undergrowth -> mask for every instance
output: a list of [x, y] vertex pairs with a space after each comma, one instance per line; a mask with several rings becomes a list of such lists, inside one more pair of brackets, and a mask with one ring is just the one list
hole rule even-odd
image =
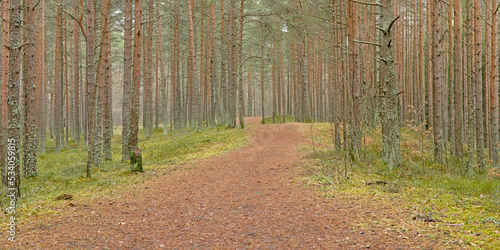
[[[70, 142], [68, 147], [62, 149], [60, 153], [55, 153], [55, 141], [48, 141], [46, 154], [38, 157], [38, 176], [21, 180], [21, 198], [19, 199], [17, 212], [18, 217], [35, 216], [46, 213], [51, 213], [51, 208], [61, 202], [56, 198], [66, 193], [72, 195], [74, 200], [81, 201], [97, 197], [105, 193], [113, 193], [125, 186], [130, 186], [169, 172], [183, 168], [187, 161], [203, 157], [220, 154], [246, 145], [247, 141], [247, 131], [219, 126], [198, 132], [194, 130], [178, 131], [163, 136], [163, 129], [153, 131], [151, 138], [146, 139], [142, 130], [139, 134], [139, 147], [142, 152], [144, 169], [144, 173], [131, 173], [129, 161], [121, 162], [121, 137], [117, 126], [112, 141], [113, 160], [103, 161], [102, 166], [91, 170], [92, 178], [85, 178], [85, 172], [87, 153], [86, 147], [77, 147], [74, 142]], [[8, 202], [4, 194], [0, 199], [3, 208]]]
[[[494, 169], [483, 171], [465, 168], [465, 163], [448, 157], [445, 164], [434, 163], [432, 155], [433, 145], [429, 135], [419, 127], [402, 128], [401, 142], [403, 162], [400, 168], [388, 170], [381, 158], [381, 128], [365, 131], [358, 159], [353, 159], [342, 149], [336, 150], [333, 146], [331, 124], [313, 124], [304, 126], [303, 130], [312, 138], [312, 146], [307, 148], [308, 162], [303, 167], [305, 179], [310, 184], [318, 185], [323, 196], [330, 197], [340, 194], [370, 197], [374, 196], [385, 197], [388, 202], [400, 201], [405, 208], [413, 214], [413, 218], [408, 218], [407, 225], [426, 231], [445, 246], [486, 249], [500, 249], [500, 180], [498, 172]], [[421, 222], [418, 218], [425, 218]]]

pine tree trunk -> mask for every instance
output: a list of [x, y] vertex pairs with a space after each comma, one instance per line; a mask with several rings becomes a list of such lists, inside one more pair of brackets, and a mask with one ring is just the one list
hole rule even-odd
[[142, 33], [141, 29], [142, 19], [142, 0], [134, 0], [135, 6], [134, 19], [134, 40], [133, 63], [133, 78], [131, 96], [131, 118], [129, 144], [128, 146], [131, 151], [138, 148], [138, 137], [139, 115], [140, 104], [139, 101], [140, 92], [141, 74], [141, 61], [142, 45], [141, 41]]
[[393, 43], [394, 39], [393, 31], [395, 22], [399, 18], [394, 18], [392, 7], [394, 3], [390, 0], [383, 0], [381, 10], [381, 26], [383, 30], [380, 35], [380, 86], [381, 106], [380, 115], [382, 126], [383, 154], [383, 159], [386, 163], [389, 169], [399, 167], [401, 163], [401, 152], [400, 143], [401, 139], [400, 130], [400, 118], [398, 114], [398, 94], [397, 81], [394, 62], [394, 48], [396, 44]]
[[[73, 98], [72, 115], [73, 113], [72, 122], [73, 139], [77, 144], [77, 146], [80, 146], [80, 136], [81, 132], [80, 125], [80, 29], [78, 21], [74, 20], [73, 25], [73, 73]], [[80, 16], [79, 21], [83, 20], [83, 14], [78, 15], [78, 7], [75, 7], [75, 16]], [[80, 0], [75, 0], [75, 6], [78, 6]]]
[[444, 47], [444, 35], [445, 35], [442, 23], [444, 18], [443, 16], [444, 6], [442, 2], [438, 0], [433, 0], [434, 5], [431, 11], [432, 13], [432, 28], [433, 32], [432, 55], [434, 79], [433, 80], [433, 96], [434, 104], [433, 102], [434, 120], [433, 132], [434, 140], [434, 154], [435, 160], [439, 163], [444, 163], [444, 149], [445, 139], [443, 119], [444, 112], [443, 111], [443, 95], [442, 93], [445, 81], [444, 68], [444, 58], [445, 54]]
[[463, 120], [463, 79], [462, 64], [463, 66], [462, 57], [462, 24], [461, 9], [460, 0], [454, 0], [453, 10], [454, 10], [454, 59], [454, 95], [455, 117], [454, 122], [455, 146], [455, 156], [459, 159], [463, 159], [463, 133], [464, 129]]
[[111, 99], [112, 101], [111, 85], [112, 87], [111, 78], [111, 41], [110, 18], [110, 0], [102, 0], [102, 26], [101, 26], [103, 37], [102, 45], [103, 47], [103, 62], [102, 66], [103, 74], [103, 92], [103, 109], [100, 111], [103, 112], [103, 141], [102, 156], [104, 160], [112, 160], [112, 155], [111, 140], [113, 127], [112, 126], [112, 106]]
[[129, 140], [130, 136], [131, 122], [131, 99], [132, 77], [131, 73], [132, 63], [132, 18], [133, 0], [125, 0], [125, 11], [124, 34], [124, 41], [123, 82], [122, 112], [122, 156], [121, 160], [124, 161], [128, 160], [130, 156]]
[[63, 87], [64, 81], [63, 60], [63, 49], [64, 51], [63, 42], [63, 7], [61, 2], [58, 2], [57, 10], [56, 27], [55, 58], [55, 63], [54, 86], [53, 92], [54, 94], [54, 104], [53, 108], [54, 116], [54, 130], [56, 145], [56, 152], [60, 152], [62, 147], [63, 137], [63, 121]]
[[483, 69], [482, 60], [482, 30], [481, 7], [481, 0], [474, 0], [473, 15], [473, 21], [474, 25], [473, 30], [473, 46], [474, 50], [473, 63], [473, 70], [472, 75], [475, 88], [476, 105], [475, 108], [476, 133], [477, 155], [477, 163], [479, 168], [483, 169], [485, 165], [484, 164], [484, 129], [483, 102], [482, 97], [483, 81], [482, 67]]
[[498, 11], [497, 0], [491, 0], [492, 21], [491, 38], [491, 70], [490, 68], [491, 75], [491, 79], [490, 81], [491, 85], [490, 92], [491, 90], [490, 96], [491, 104], [490, 102], [491, 116], [491, 145], [492, 165], [496, 168], [500, 168], [499, 163], [498, 146], [499, 134], [498, 135], [499, 124], [498, 126], [499, 119], [498, 115], [499, 111], [498, 107], [499, 103], [498, 96], [499, 92], [498, 81], [498, 39], [497, 41], [498, 36], [497, 32], [498, 24]]
[[[6, 144], [8, 137], [7, 133], [8, 125], [8, 90], [9, 92], [8, 84], [2, 84], [1, 91], [1, 103], [0, 107], [1, 115], [1, 127], [0, 160], [2, 179], [2, 183], [4, 187], [7, 185], [7, 156], [6, 158], [7, 150], [7, 144]], [[10, 59], [9, 54], [9, 20], [10, 14], [9, 12], [10, 0], [2, 0], [2, 19], [3, 17], [2, 26], [2, 65], [1, 78], [3, 82], [8, 81], [3, 79], [9, 79], [9, 74], [8, 67]]]
[[153, 16], [154, 10], [153, 5], [153, 1], [149, 0], [148, 7], [148, 22], [146, 22], [144, 28], [147, 29], [145, 37], [143, 38], [144, 44], [144, 60], [143, 77], [144, 75], [143, 84], [143, 121], [145, 132], [146, 138], [150, 138], [152, 133], [152, 121], [153, 123], [152, 114], [152, 94], [153, 76], [152, 72], [153, 68], [152, 62], [153, 60], [152, 56], [153, 24]]
[[24, 50], [25, 55], [23, 56], [24, 82], [24, 107], [24, 116], [25, 114], [24, 124], [23, 162], [24, 176], [28, 177], [37, 175], [38, 131], [37, 110], [37, 78], [35, 69], [36, 55], [35, 41], [36, 37], [36, 27], [35, 23], [36, 9], [36, 0], [30, 0], [27, 2], [26, 15], [27, 20], [26, 25], [27, 29]]
[[9, 19], [9, 52], [8, 75], [8, 85], [7, 102], [8, 126], [6, 131], [7, 133], [7, 148], [9, 152], [9, 163], [7, 166], [7, 172], [14, 172], [14, 180], [9, 179], [7, 186], [9, 193], [14, 192], [16, 200], [20, 198], [20, 148], [21, 130], [20, 89], [20, 82], [21, 52], [22, 45], [21, 36], [21, 27], [20, 23], [22, 23], [21, 14], [22, 7], [20, 0], [10, 0]]
[[97, 90], [94, 64], [95, 58], [95, 50], [94, 52], [95, 44], [95, 9], [93, 0], [86, 0], [86, 68], [87, 80], [86, 78], [87, 86], [87, 119], [88, 123], [87, 128], [88, 133], [87, 138], [88, 142], [88, 155], [86, 169], [86, 174], [87, 178], [91, 178], [91, 167], [94, 163], [94, 149], [95, 143], [94, 139], [96, 132], [96, 116], [97, 94]]

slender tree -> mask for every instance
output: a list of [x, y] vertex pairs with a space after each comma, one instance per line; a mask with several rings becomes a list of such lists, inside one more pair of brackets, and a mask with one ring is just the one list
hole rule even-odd
[[141, 76], [141, 64], [140, 66], [142, 49], [141, 43], [142, 31], [141, 27], [142, 19], [142, 0], [134, 0], [134, 5], [135, 9], [134, 14], [134, 40], [133, 63], [133, 77], [131, 97], [131, 124], [129, 142], [129, 150], [133, 149], [138, 148], [138, 136], [139, 114], [139, 99]]
[[125, 0], [125, 12], [124, 35], [124, 41], [123, 82], [122, 117], [122, 161], [128, 160], [130, 155], [129, 141], [131, 125], [130, 123], [131, 101], [131, 93], [132, 77], [131, 73], [132, 63], [132, 22], [133, 0]]

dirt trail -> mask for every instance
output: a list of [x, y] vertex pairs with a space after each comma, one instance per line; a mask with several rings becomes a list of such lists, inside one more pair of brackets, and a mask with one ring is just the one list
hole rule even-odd
[[[167, 248], [237, 249], [244, 248], [272, 249], [311, 248], [330, 249], [356, 249], [369, 247], [373, 249], [393, 249], [431, 246], [425, 238], [388, 231], [381, 227], [359, 232], [349, 218], [358, 217], [362, 214], [369, 220], [379, 215], [364, 204], [338, 202], [334, 199], [319, 198], [317, 191], [296, 181], [296, 163], [302, 159], [296, 152], [297, 145], [307, 140], [298, 133], [299, 124], [261, 125], [254, 128], [251, 145], [224, 155], [197, 161], [193, 163], [197, 168], [175, 172], [139, 185], [135, 194], [117, 196], [105, 196], [105, 200], [68, 207], [47, 224], [36, 222], [21, 226], [18, 245], [22, 248], [58, 249], [63, 248], [130, 248], [134, 249]], [[246, 123], [256, 123], [258, 118], [249, 119]]]

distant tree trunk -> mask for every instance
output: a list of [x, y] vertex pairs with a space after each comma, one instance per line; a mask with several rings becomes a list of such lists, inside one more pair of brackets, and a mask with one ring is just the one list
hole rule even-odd
[[196, 104], [196, 117], [197, 129], [199, 132], [202, 128], [202, 118], [201, 113], [202, 115], [201, 102], [201, 95], [200, 86], [198, 82], [197, 74], [196, 45], [196, 33], [194, 20], [195, 10], [195, 4], [194, 0], [188, 0], [189, 25], [190, 29], [189, 30], [190, 48], [190, 52], [191, 60], [189, 61], [191, 70], [191, 82], [195, 89], [196, 101], [195, 106]]
[[[40, 96], [39, 98], [40, 102], [38, 114], [39, 114], [40, 129], [39, 134], [40, 141], [39, 152], [43, 156], [45, 153], [46, 129], [47, 96], [47, 80], [46, 57], [46, 43], [45, 20], [45, 13], [44, 8], [38, 8], [40, 15], [39, 25], [40, 25], [38, 30], [39, 34], [39, 43], [36, 44], [41, 48], [36, 50], [39, 53], [37, 66], [39, 66], [40, 75]], [[40, 6], [45, 6], [45, 0], [41, 0]]]
[[110, 18], [110, 0], [103, 0], [102, 3], [102, 28], [103, 40], [102, 44], [104, 53], [103, 54], [103, 62], [102, 66], [103, 74], [103, 99], [104, 107], [102, 111], [103, 113], [103, 159], [108, 160], [112, 160], [112, 150], [111, 139], [113, 130], [112, 121], [112, 98], [111, 65], [111, 41]]
[[35, 41], [36, 37], [35, 15], [37, 0], [29, 0], [27, 3], [28, 8], [26, 8], [26, 28], [26, 39], [24, 49], [23, 63], [24, 87], [24, 116], [25, 114], [24, 124], [23, 162], [24, 176], [28, 177], [37, 175], [38, 131], [37, 112], [37, 78], [35, 69], [36, 55]]
[[138, 147], [138, 136], [139, 114], [140, 105], [139, 100], [141, 77], [141, 68], [140, 64], [141, 60], [141, 40], [142, 34], [141, 30], [142, 18], [142, 0], [134, 0], [135, 4], [135, 11], [134, 15], [135, 19], [134, 26], [134, 39], [133, 72], [133, 83], [131, 95], [131, 125], [129, 141], [129, 149], [131, 150]]
[[172, 72], [172, 112], [174, 123], [174, 127], [176, 130], [180, 129], [185, 126], [185, 123], [182, 123], [182, 100], [180, 78], [180, 29], [179, 25], [180, 21], [179, 7], [176, 3], [174, 8], [173, 33], [174, 34], [173, 41], [172, 64], [171, 68]]
[[241, 0], [240, 9], [240, 14], [239, 19], [240, 23], [239, 36], [239, 51], [238, 55], [239, 77], [238, 89], [239, 99], [239, 125], [240, 129], [244, 129], [244, 117], [245, 111], [244, 102], [243, 81], [243, 66], [242, 62], [243, 52], [243, 34], [244, 14], [243, 16], [244, 10], [243, 11], [244, 5], [244, 0]]
[[143, 39], [144, 43], [144, 63], [143, 74], [144, 78], [143, 83], [143, 121], [145, 132], [146, 139], [151, 137], [153, 121], [152, 116], [152, 94], [153, 76], [152, 72], [153, 68], [152, 60], [153, 62], [152, 54], [153, 20], [154, 9], [153, 6], [153, 1], [149, 0], [148, 5], [148, 22], [145, 23], [146, 34]]
[[212, 1], [210, 6], [211, 18], [211, 47], [210, 70], [210, 78], [211, 96], [212, 94], [211, 101], [211, 108], [210, 125], [214, 126], [216, 124], [216, 120], [221, 118], [221, 111], [220, 107], [221, 97], [220, 93], [221, 93], [219, 81], [216, 78], [216, 72], [217, 54], [216, 50], [217, 46], [217, 29], [215, 9], [215, 1]]
[[359, 64], [359, 51], [358, 44], [352, 41], [358, 37], [358, 13], [357, 15], [358, 8], [357, 3], [349, 2], [348, 5], [349, 9], [348, 10], [348, 39], [349, 43], [348, 46], [350, 59], [349, 60], [349, 80], [350, 84], [349, 95], [350, 105], [348, 106], [351, 113], [351, 121], [349, 129], [350, 141], [350, 151], [357, 159], [361, 146], [361, 140], [362, 136], [361, 125], [361, 108], [360, 110], [361, 97], [359, 83], [360, 85]]
[[382, 126], [383, 152], [383, 159], [387, 164], [390, 170], [401, 165], [400, 131], [400, 118], [398, 112], [397, 82], [394, 64], [394, 36], [392, 30], [394, 24], [398, 18], [394, 18], [393, 10], [393, 4], [392, 0], [383, 0], [381, 10], [381, 24], [382, 30], [380, 37], [380, 85], [381, 107], [380, 114]]
[[13, 165], [9, 164], [7, 170], [10, 172], [14, 172], [14, 181], [9, 180], [7, 187], [11, 190], [15, 191], [16, 202], [20, 195], [20, 141], [21, 137], [20, 132], [21, 125], [20, 94], [20, 77], [21, 55], [21, 25], [22, 21], [21, 14], [22, 6], [20, 0], [10, 0], [9, 19], [9, 52], [8, 75], [8, 85], [7, 104], [8, 110], [7, 147], [8, 151], [14, 153], [8, 157], [15, 163]]
[[454, 66], [454, 95], [455, 117], [454, 123], [455, 145], [454, 144], [456, 157], [460, 159], [463, 158], [463, 133], [464, 128], [463, 121], [463, 81], [462, 64], [463, 66], [462, 57], [462, 32], [461, 34], [462, 26], [461, 7], [460, 0], [454, 0], [453, 11], [454, 9]]
[[160, 84], [162, 103], [161, 107], [162, 109], [158, 115], [162, 118], [164, 134], [166, 135], [168, 132], [168, 121], [169, 123], [168, 114], [168, 92], [167, 81], [165, 73], [164, 57], [163, 36], [163, 28], [161, 14], [161, 1], [159, 0], [157, 2], [157, 15], [159, 16], [158, 23], [158, 45], [157, 43], [159, 54], [159, 59], [158, 57], [159, 62], [160, 80]]
[[433, 102], [434, 120], [433, 132], [434, 138], [434, 154], [435, 160], [439, 163], [444, 163], [444, 149], [445, 139], [443, 119], [443, 100], [442, 93], [445, 81], [444, 60], [445, 53], [444, 48], [444, 37], [445, 33], [442, 26], [443, 18], [444, 20], [443, 14], [444, 8], [443, 3], [439, 0], [433, 0], [434, 7], [431, 9], [432, 15], [432, 25], [433, 35], [432, 50], [433, 72], [434, 77], [433, 82], [433, 95], [434, 104]]
[[86, 69], [87, 79], [86, 78], [87, 85], [87, 118], [88, 122], [87, 129], [88, 133], [87, 138], [88, 142], [88, 153], [86, 169], [86, 174], [87, 178], [91, 177], [90, 169], [95, 160], [93, 159], [94, 153], [94, 139], [96, 131], [96, 116], [97, 94], [97, 88], [96, 84], [94, 63], [95, 59], [95, 50], [94, 52], [95, 44], [95, 12], [93, 0], [86, 0]]
[[[73, 113], [72, 122], [73, 139], [77, 144], [77, 146], [80, 146], [80, 136], [81, 132], [80, 125], [80, 31], [79, 22], [83, 19], [83, 15], [78, 9], [79, 0], [75, 0], [75, 17], [79, 15], [79, 21], [74, 20], [73, 25], [73, 84], [73, 96], [72, 115]], [[77, 14], [80, 12], [80, 15]]]
[[480, 168], [484, 169], [484, 125], [482, 92], [483, 94], [483, 76], [482, 72], [483, 67], [482, 62], [482, 30], [481, 7], [481, 0], [474, 0], [473, 15], [473, 21], [474, 25], [473, 30], [473, 46], [474, 50], [473, 69], [472, 75], [475, 88], [476, 100], [475, 112], [476, 128], [477, 159], [477, 163]]
[[54, 95], [54, 105], [53, 109], [54, 115], [54, 131], [56, 143], [56, 152], [60, 152], [62, 146], [60, 142], [63, 142], [63, 115], [63, 86], [64, 82], [63, 59], [63, 49], [64, 51], [63, 42], [63, 9], [62, 2], [59, 0], [57, 7], [56, 30], [55, 55], [55, 62], [54, 87], [53, 91]]
[[130, 118], [131, 106], [131, 95], [132, 77], [131, 73], [132, 63], [132, 18], [133, 0], [125, 0], [125, 11], [124, 34], [124, 41], [123, 82], [122, 112], [122, 156], [121, 160], [125, 161], [129, 159], [130, 155], [129, 141], [131, 124]]
[[228, 83], [229, 93], [228, 97], [229, 103], [228, 102], [229, 114], [229, 127], [234, 128], [236, 125], [236, 97], [237, 81], [236, 76], [237, 72], [235, 51], [236, 53], [236, 42], [235, 19], [235, 15], [234, 11], [235, 7], [235, 0], [230, 0], [228, 17], [229, 21], [228, 27], [229, 31], [228, 42], [229, 47], [228, 52]]
[[498, 168], [500, 167], [499, 165], [498, 144], [499, 136], [498, 132], [499, 128], [498, 122], [499, 118], [498, 116], [499, 110], [498, 106], [499, 104], [498, 97], [499, 93], [498, 86], [499, 82], [498, 81], [498, 39], [497, 41], [498, 36], [497, 32], [498, 22], [498, 11], [497, 0], [491, 0], [492, 22], [491, 35], [491, 61], [490, 59], [491, 66], [490, 70], [491, 74], [490, 100], [491, 120], [491, 149], [492, 161], [493, 167]]
[[219, 116], [216, 123], [221, 124], [227, 122], [228, 108], [228, 80], [226, 76], [227, 70], [226, 62], [227, 58], [226, 44], [227, 44], [226, 38], [227, 32], [225, 29], [225, 1], [221, 0], [221, 33], [220, 31], [221, 37], [221, 66], [220, 89], [221, 95], [220, 110], [220, 118]]
[[[260, 53], [261, 61], [260, 65], [261, 67], [261, 106], [262, 124], [265, 124], [265, 94], [264, 75], [264, 44], [261, 44], [261, 55]], [[261, 28], [261, 34], [263, 37], [263, 33]]]

